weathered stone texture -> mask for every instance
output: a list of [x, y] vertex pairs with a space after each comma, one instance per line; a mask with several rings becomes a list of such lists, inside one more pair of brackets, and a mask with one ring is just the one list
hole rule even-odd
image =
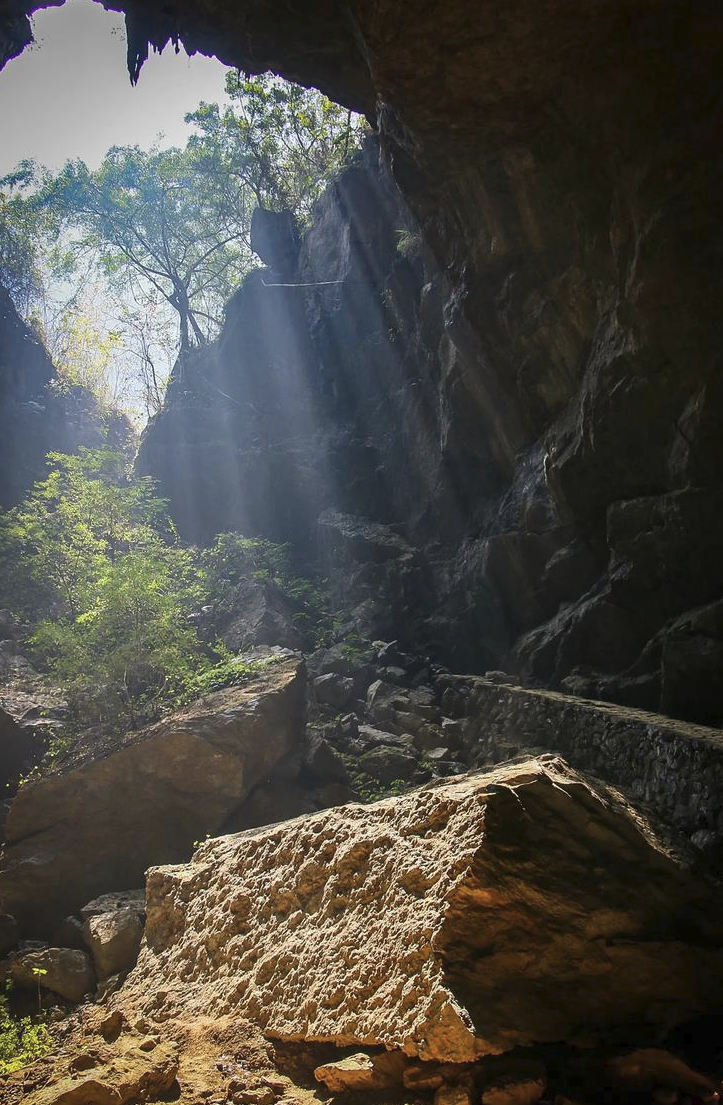
[[178, 861], [190, 855], [194, 841], [216, 831], [268, 773], [302, 738], [305, 703], [305, 675], [302, 661], [292, 658], [271, 666], [254, 682], [214, 693], [148, 729], [98, 750], [91, 739], [54, 773], [22, 787], [12, 805], [6, 827], [6, 842], [0, 868], [0, 899], [28, 934], [44, 935], [65, 916], [79, 910], [92, 897], [113, 890], [134, 887], [142, 883], [146, 867], [159, 860]]
[[592, 1042], [614, 1038], [634, 1021], [661, 1028], [714, 1006], [723, 996], [723, 936], [718, 915], [718, 893], [677, 865], [618, 800], [599, 795], [560, 761], [549, 759], [510, 766], [365, 807], [351, 806], [204, 843], [187, 866], [152, 868], [147, 880], [148, 922], [140, 959], [120, 998], [153, 1019], [237, 1013], [258, 1023], [268, 1035], [286, 1040], [332, 1041], [340, 1045], [381, 1045], [414, 1056], [458, 1062], [540, 1041]]
[[75, 1057], [70, 1064], [70, 1071], [59, 1078], [54, 1078], [50, 1084], [23, 1096], [24, 1105], [121, 1105], [133, 1101], [156, 1101], [170, 1091], [174, 1084], [178, 1068], [178, 1053], [174, 1045], [150, 1037], [140, 1041], [133, 1039], [114, 1049], [95, 1046], [90, 1050]]
[[86, 994], [92, 994], [95, 988], [96, 977], [90, 957], [84, 950], [50, 947], [36, 950], [22, 950], [13, 954], [1, 964], [3, 978], [9, 978], [15, 986], [28, 990], [46, 989], [71, 1002], [80, 1002]]

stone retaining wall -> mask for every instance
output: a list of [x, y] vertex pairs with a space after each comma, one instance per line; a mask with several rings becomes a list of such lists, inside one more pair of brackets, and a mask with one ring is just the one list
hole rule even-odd
[[723, 870], [723, 731], [611, 704], [570, 697], [555, 692], [504, 685], [480, 677], [445, 675], [438, 680], [445, 715], [466, 718], [465, 744], [476, 761], [501, 759], [531, 747], [559, 751], [574, 768], [591, 773], [627, 791], [633, 797], [647, 802], [663, 820], [683, 833], [697, 848], [707, 853], [719, 869]]

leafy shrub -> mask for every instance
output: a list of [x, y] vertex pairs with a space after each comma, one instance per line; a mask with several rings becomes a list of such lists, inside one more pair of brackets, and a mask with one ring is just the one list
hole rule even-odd
[[291, 564], [288, 545], [275, 543], [262, 538], [249, 538], [233, 532], [218, 534], [213, 545], [201, 553], [201, 560], [205, 573], [206, 585], [218, 610], [231, 609], [234, 605], [236, 588], [246, 579], [250, 578], [276, 586], [295, 608], [291, 618], [296, 626], [313, 647], [323, 644], [333, 632], [335, 623], [329, 608], [328, 600], [320, 585], [309, 579], [296, 575]]
[[198, 612], [212, 595], [215, 614], [233, 611], [241, 583], [252, 578], [278, 587], [292, 604], [294, 624], [314, 644], [322, 643], [336, 626], [318, 585], [293, 573], [287, 546], [234, 533], [219, 534], [212, 547], [199, 553], [181, 545], [166, 506], [151, 480], [132, 478], [120, 453], [84, 450], [77, 456], [50, 453], [48, 478], [37, 483], [22, 504], [0, 516], [0, 608], [7, 608], [30, 625], [28, 640], [37, 661], [63, 689], [69, 705], [69, 730], [50, 747], [50, 758], [67, 753], [75, 732], [95, 726], [112, 733], [146, 724], [165, 710], [205, 693], [247, 679], [269, 661], [242, 665], [220, 644], [200, 639]]
[[235, 531], [218, 534], [213, 545], [201, 553], [201, 559], [206, 575], [207, 586], [220, 605], [232, 595], [232, 589], [245, 579], [252, 578], [270, 582], [282, 587], [291, 577], [288, 545], [274, 543], [266, 539], [245, 537]]
[[207, 694], [235, 685], [242, 684], [252, 679], [270, 666], [283, 660], [283, 655], [272, 655], [244, 662], [236, 658], [230, 657], [195, 674], [188, 682], [185, 688], [183, 701], [187, 702]]
[[189, 618], [206, 597], [202, 577], [189, 551], [181, 546], [162, 500], [155, 496], [152, 481], [128, 479], [122, 457], [113, 453], [84, 451], [78, 456], [50, 455], [52, 469], [47, 479], [37, 484], [23, 504], [6, 514], [0, 522], [0, 568], [8, 567], [3, 605], [36, 623], [30, 642], [37, 657], [67, 694], [71, 723], [77, 728], [98, 724], [110, 730], [136, 726], [154, 718], [164, 706], [174, 703], [197, 671], [213, 662], [214, 654], [199, 639]]
[[47, 1054], [51, 1049], [52, 1043], [49, 1031], [43, 1023], [34, 1024], [30, 1017], [17, 1018], [10, 1012], [8, 994], [0, 994], [0, 1076], [11, 1074]]

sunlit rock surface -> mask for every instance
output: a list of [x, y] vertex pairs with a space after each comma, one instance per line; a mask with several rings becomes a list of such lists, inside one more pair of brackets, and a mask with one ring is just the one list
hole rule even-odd
[[91, 737], [53, 773], [22, 786], [12, 804], [6, 827], [5, 845], [0, 868], [0, 899], [5, 910], [18, 920], [24, 934], [45, 936], [55, 924], [99, 894], [141, 886], [145, 870], [151, 863], [179, 861], [190, 855], [195, 841], [217, 831], [227, 817], [241, 805], [252, 789], [301, 740], [305, 707], [305, 675], [302, 661], [293, 658], [271, 666], [254, 682], [217, 692], [145, 730], [96, 746]]
[[22, 1097], [26, 1105], [121, 1105], [134, 1101], [155, 1101], [161, 1099], [173, 1089], [178, 1069], [178, 1051], [174, 1045], [151, 1038], [135, 1038], [111, 1048], [95, 1041], [92, 1048], [75, 1056], [68, 1065], [71, 1069], [62, 1077], [53, 1079], [52, 1083]]
[[560, 761], [547, 758], [511, 765], [367, 806], [350, 806], [202, 844], [190, 865], [152, 868], [147, 881], [148, 920], [140, 960], [117, 1001], [160, 1021], [236, 1013], [259, 1024], [267, 1035], [281, 1039], [384, 1046], [413, 1056], [462, 1062], [519, 1045], [560, 1040], [585, 1044], [626, 1038], [628, 1029], [660, 1030], [716, 1006], [723, 996], [723, 945], [719, 893], [681, 868], [619, 799], [601, 795]]

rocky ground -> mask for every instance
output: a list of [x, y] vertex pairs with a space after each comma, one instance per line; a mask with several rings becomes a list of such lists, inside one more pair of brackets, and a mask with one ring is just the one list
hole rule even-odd
[[[723, 1006], [723, 935], [718, 884], [706, 872], [705, 840], [659, 825], [667, 791], [653, 780], [635, 805], [605, 784], [580, 775], [549, 751], [564, 743], [573, 760], [606, 748], [613, 775], [624, 764], [635, 791], [634, 759], [613, 751], [645, 734], [658, 755], [667, 740], [683, 772], [706, 754], [715, 770], [720, 740], [715, 731], [525, 688], [501, 672], [483, 678], [454, 676], [392, 643], [351, 635], [305, 656], [268, 643], [249, 652], [266, 663], [252, 683], [218, 692], [140, 733], [99, 746], [81, 745], [21, 786], [10, 807], [0, 873], [2, 969], [18, 1011], [32, 1014], [40, 996], [55, 1044], [52, 1055], [6, 1079], [2, 1101], [44, 1105], [114, 1105], [143, 1100], [273, 1105], [309, 1105], [330, 1095], [351, 1101], [462, 1105], [533, 1105], [540, 1101], [714, 1102], [718, 1075], [718, 1022], [710, 1016]], [[48, 711], [48, 691], [14, 644], [5, 668], [4, 706], [14, 737], [24, 741], [24, 771], [38, 752], [31, 719]], [[55, 698], [54, 726], [62, 728], [62, 704]], [[256, 627], [269, 620], [251, 603]]]

